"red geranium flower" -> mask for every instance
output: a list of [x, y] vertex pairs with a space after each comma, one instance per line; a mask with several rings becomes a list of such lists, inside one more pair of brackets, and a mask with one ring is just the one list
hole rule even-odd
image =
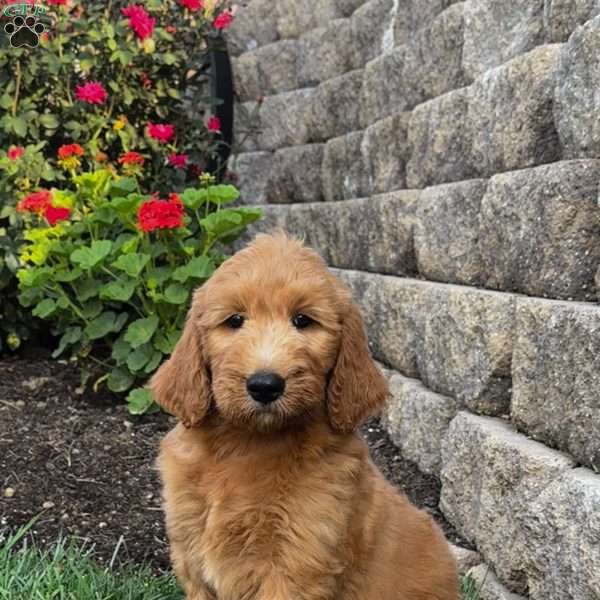
[[221, 131], [221, 123], [219, 117], [215, 116], [211, 116], [208, 121], [206, 125], [208, 130], [212, 132], [217, 132], [217, 133]]
[[44, 189], [29, 194], [17, 204], [17, 210], [21, 212], [29, 212], [39, 214], [43, 214], [46, 209], [51, 206], [52, 195], [50, 191]]
[[44, 208], [44, 216], [50, 225], [52, 226], [56, 225], [57, 222], [68, 219], [71, 213], [71, 209], [64, 207], [54, 207], [49, 205]]
[[101, 82], [89, 82], [76, 87], [76, 99], [91, 104], [104, 104], [108, 98], [108, 94]]
[[13, 146], [8, 150], [7, 155], [9, 160], [14, 161], [19, 159], [24, 154], [25, 150], [23, 147], [17, 146]]
[[82, 156], [84, 153], [84, 149], [78, 144], [74, 143], [72, 144], [64, 145], [60, 147], [58, 151], [58, 155], [59, 159], [63, 159], [68, 158], [74, 155], [78, 156]]
[[118, 160], [119, 163], [125, 165], [143, 165], [145, 160], [143, 156], [137, 152], [133, 151], [130, 151], [123, 154]]
[[182, 5], [188, 9], [193, 12], [199, 10], [204, 7], [203, 6], [203, 1], [201, 0], [178, 0], [181, 5]]
[[145, 232], [150, 232], [159, 229], [175, 229], [183, 226], [184, 207], [178, 195], [170, 193], [168, 201], [154, 198], [146, 201], [141, 205], [138, 211], [138, 226]]
[[129, 27], [134, 30], [139, 39], [143, 40], [152, 36], [156, 20], [156, 19], [150, 16], [142, 6], [138, 5], [131, 5], [121, 9], [121, 12], [124, 16], [129, 18]]
[[230, 11], [226, 10], [217, 16], [214, 21], [213, 24], [215, 28], [221, 30], [226, 28], [230, 26], [233, 20], [233, 15]]
[[185, 169], [187, 165], [189, 158], [187, 154], [178, 154], [172, 153], [174, 154], [169, 155], [168, 160], [170, 165], [176, 168]]
[[174, 134], [175, 129], [174, 125], [168, 124], [156, 124], [148, 123], [148, 133], [150, 137], [157, 140], [162, 143], [166, 143], [170, 141]]
[[51, 5], [61, 5], [65, 6], [68, 4], [68, 0], [46, 0], [46, 4]]

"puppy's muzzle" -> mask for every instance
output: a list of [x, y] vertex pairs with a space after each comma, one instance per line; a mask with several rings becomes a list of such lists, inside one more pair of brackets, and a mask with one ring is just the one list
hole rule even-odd
[[248, 392], [253, 399], [258, 402], [265, 405], [270, 404], [275, 401], [283, 394], [285, 387], [285, 381], [281, 376], [274, 372], [258, 371], [248, 377], [246, 383]]

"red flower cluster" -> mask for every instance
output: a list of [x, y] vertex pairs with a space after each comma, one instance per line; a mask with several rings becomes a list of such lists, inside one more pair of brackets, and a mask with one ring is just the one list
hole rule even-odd
[[148, 133], [151, 138], [155, 139], [161, 143], [166, 143], [170, 141], [174, 134], [175, 129], [174, 125], [168, 124], [156, 124], [148, 123]]
[[143, 40], [152, 36], [155, 24], [156, 24], [156, 19], [150, 16], [142, 5], [131, 5], [121, 9], [121, 13], [126, 17], [129, 18], [128, 26], [134, 30], [139, 39]]
[[18, 160], [24, 154], [25, 150], [23, 147], [17, 146], [13, 146], [8, 150], [7, 155], [8, 159], [12, 161]]
[[217, 133], [221, 131], [221, 123], [219, 117], [215, 116], [213, 116], [208, 119], [206, 126], [208, 130], [208, 131], [215, 132]]
[[45, 0], [45, 3], [49, 5], [65, 6], [68, 4], [68, 0]]
[[222, 30], [230, 26], [233, 20], [233, 15], [231, 11], [227, 10], [218, 15], [213, 21], [213, 25], [217, 30]]
[[168, 156], [168, 161], [170, 165], [176, 168], [185, 169], [187, 165], [189, 158], [187, 154], [178, 154], [174, 153]]
[[70, 209], [65, 207], [52, 207], [52, 196], [50, 190], [40, 190], [40, 191], [32, 193], [27, 196], [17, 204], [17, 210], [21, 212], [28, 212], [44, 216], [50, 225], [53, 226], [60, 221], [68, 219], [71, 213]]
[[178, 0], [180, 4], [187, 8], [188, 9], [193, 12], [197, 11], [203, 8], [203, 1], [201, 0]]
[[174, 193], [171, 193], [168, 200], [154, 199], [145, 201], [140, 207], [138, 211], [138, 226], [145, 232], [150, 232], [159, 229], [175, 229], [183, 226], [184, 207], [178, 195]]
[[58, 156], [60, 160], [74, 156], [83, 156], [85, 150], [78, 144], [74, 143], [72, 144], [64, 145], [59, 148], [58, 152]]
[[133, 151], [129, 151], [120, 156], [118, 160], [119, 163], [125, 165], [138, 165], [142, 166], [145, 160], [143, 156], [137, 152]]
[[89, 82], [76, 87], [76, 97], [78, 100], [86, 102], [90, 104], [104, 104], [108, 97], [108, 93], [100, 82]]

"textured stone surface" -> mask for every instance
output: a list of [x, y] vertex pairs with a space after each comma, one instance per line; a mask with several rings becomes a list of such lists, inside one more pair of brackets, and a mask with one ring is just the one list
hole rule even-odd
[[367, 170], [361, 156], [361, 146], [364, 132], [354, 132], [349, 134], [329, 140], [325, 146], [322, 168], [322, 183], [324, 196], [326, 201], [332, 201], [363, 197], [369, 193], [369, 183]]
[[395, 374], [390, 379], [390, 388], [392, 395], [382, 419], [385, 427], [394, 443], [401, 449], [403, 457], [417, 464], [423, 472], [439, 476], [441, 469], [441, 445], [451, 420], [456, 416], [459, 406], [456, 400], [433, 392], [424, 387], [420, 381]]
[[260, 145], [259, 141], [260, 135], [260, 111], [261, 103], [254, 101], [247, 101], [245, 102], [236, 103], [234, 113], [234, 146], [236, 152], [251, 152], [259, 150]]
[[360, 129], [359, 122], [359, 106], [357, 101], [362, 87], [363, 77], [363, 70], [355, 70], [340, 76], [329, 80], [320, 84], [316, 89], [311, 118], [311, 129], [314, 133], [314, 141], [324, 141]]
[[399, 0], [393, 18], [393, 22], [394, 41], [395, 45], [402, 45], [412, 40], [416, 32], [430, 24], [438, 14], [458, 0]]
[[321, 167], [324, 144], [310, 144], [282, 149], [275, 152], [272, 159], [272, 166], [267, 188], [267, 201], [271, 203], [312, 202], [319, 202], [323, 197], [321, 179]]
[[368, 180], [368, 188], [373, 193], [379, 193], [406, 188], [406, 166], [409, 159], [411, 150], [408, 139], [408, 130], [410, 119], [410, 113], [401, 113], [376, 122], [365, 130], [361, 150], [363, 163], [365, 167]]
[[[340, 4], [339, 0], [320, 0], [317, 2], [305, 2], [297, 0], [278, 0], [274, 11], [277, 15], [277, 30], [279, 35], [283, 38], [296, 38], [307, 32], [343, 15], [340, 10]], [[271, 2], [272, 8], [275, 4]]]
[[411, 191], [402, 191], [362, 199], [283, 206], [263, 206], [264, 218], [251, 226], [249, 233], [251, 237], [258, 231], [266, 231], [276, 226], [282, 227], [290, 233], [304, 237], [307, 244], [313, 247], [333, 266], [408, 275], [415, 272], [413, 245], [414, 214], [418, 199], [418, 193]]
[[600, 399], [598, 393], [600, 382], [600, 307], [590, 304], [530, 299], [523, 299], [518, 301], [515, 349], [513, 360], [513, 393], [511, 411], [512, 417], [519, 427], [535, 438], [569, 452], [583, 464], [600, 469]]
[[461, 59], [462, 55], [463, 3], [459, 3], [440, 14], [429, 26], [418, 32], [410, 42], [370, 62], [365, 68], [365, 83], [362, 90], [361, 103], [361, 125], [366, 126], [377, 120], [398, 112], [409, 110], [423, 101], [464, 85], [465, 81], [463, 75]]
[[452, 544], [450, 544], [451, 551], [456, 561], [459, 573], [464, 574], [473, 567], [481, 563], [481, 557], [477, 552]]
[[352, 15], [351, 22], [352, 41], [354, 52], [352, 59], [355, 68], [361, 68], [368, 62], [382, 54], [384, 36], [390, 25], [390, 19], [395, 0], [368, 0]]
[[545, 0], [544, 7], [544, 25], [546, 41], [550, 43], [563, 42], [567, 41], [572, 32], [579, 26], [583, 24], [590, 19], [600, 14], [600, 4], [595, 0]]
[[299, 62], [299, 49], [298, 42], [294, 40], [284, 40], [262, 47], [255, 52], [257, 64], [259, 92], [259, 96], [271, 95], [294, 90], [302, 86], [298, 76]]
[[563, 600], [567, 598], [593, 600], [600, 597], [600, 517], [600, 476], [585, 468], [579, 468], [565, 473], [542, 492], [531, 505], [524, 520], [525, 534], [529, 540], [527, 558], [529, 566], [529, 588], [531, 600]]
[[314, 89], [309, 88], [266, 97], [263, 102], [260, 109], [260, 116], [261, 130], [259, 139], [261, 149], [273, 150], [289, 146], [304, 144], [311, 141], [312, 133], [311, 129], [313, 104], [315, 100], [315, 93]]
[[428, 279], [433, 280], [471, 285], [479, 285], [483, 278], [483, 265], [479, 245], [479, 214], [482, 198], [486, 188], [486, 180], [471, 180], [462, 182], [426, 188], [422, 193], [418, 211], [418, 225], [415, 232], [415, 250], [419, 272]]
[[526, 600], [523, 596], [510, 592], [498, 579], [492, 570], [486, 564], [482, 564], [472, 568], [467, 571], [467, 575], [474, 581], [479, 592], [478, 600]]
[[486, 71], [502, 64], [513, 58], [530, 50], [544, 42], [544, 0], [513, 0], [509, 2], [494, 0], [467, 0], [465, 10], [465, 27], [464, 60], [465, 71], [474, 79]]
[[259, 81], [257, 56], [255, 52], [247, 52], [237, 57], [232, 56], [231, 60], [234, 82], [234, 89], [239, 101], [248, 101], [256, 100], [262, 93]]
[[473, 134], [472, 125], [468, 118], [468, 110], [469, 88], [461, 88], [420, 105], [413, 111], [409, 126], [409, 142], [412, 149], [412, 155], [407, 167], [407, 183], [409, 188], [421, 188], [431, 185], [468, 179], [476, 177], [476, 171], [470, 158]]
[[350, 23], [350, 19], [337, 19], [324, 26], [313, 30], [301, 37], [299, 41], [299, 50], [298, 73], [299, 85], [304, 87], [316, 85], [321, 82], [343, 74], [352, 69], [354, 48]]
[[230, 52], [236, 54], [255, 49], [260, 46], [276, 41], [279, 37], [277, 29], [277, 13], [273, 9], [272, 0], [254, 0], [246, 6], [241, 6], [230, 28], [226, 30], [226, 36]]
[[597, 92], [600, 87], [600, 25], [600, 15], [586, 23], [583, 27], [576, 30], [562, 49], [560, 57], [560, 66], [555, 89], [555, 119], [562, 149], [565, 158], [580, 158], [587, 157], [594, 158], [600, 156], [600, 121], [596, 118], [600, 107], [600, 97]]
[[481, 176], [489, 176], [496, 173], [554, 161], [561, 157], [552, 111], [555, 84], [561, 46], [554, 44], [540, 47], [514, 59], [500, 67], [490, 70], [473, 84], [469, 102], [468, 118], [473, 130], [472, 164]]
[[267, 202], [267, 185], [270, 179], [273, 156], [272, 152], [249, 152], [230, 157], [228, 168], [235, 173], [236, 179], [235, 184], [241, 191], [240, 202], [246, 204], [261, 204]]
[[524, 530], [523, 509], [529, 505], [560, 475], [574, 466], [574, 461], [562, 453], [552, 450], [517, 433], [506, 421], [473, 415], [462, 411], [451, 423], [443, 444], [442, 492], [440, 506], [447, 517], [467, 539], [475, 543], [485, 560], [505, 584], [514, 592], [525, 593], [527, 586], [527, 573], [523, 558], [532, 543]]
[[597, 204], [598, 186], [600, 179], [600, 160], [580, 160], [563, 162], [497, 175], [491, 179], [481, 207], [481, 231], [479, 243], [487, 277], [484, 285], [497, 289], [518, 291], [531, 295], [566, 299], [593, 300], [595, 296], [594, 276], [600, 261], [600, 215]]

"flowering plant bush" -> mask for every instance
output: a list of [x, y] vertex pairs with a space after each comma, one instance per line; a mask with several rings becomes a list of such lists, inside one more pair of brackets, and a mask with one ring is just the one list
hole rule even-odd
[[[181, 194], [171, 193], [165, 198], [142, 193], [135, 178], [117, 176], [108, 169], [73, 175], [73, 190], [40, 190], [24, 197], [16, 208], [27, 220], [20, 257], [23, 267], [18, 270], [21, 303], [32, 308], [34, 316], [50, 320], [60, 340], [54, 357], [68, 350], [86, 366], [94, 362], [103, 372], [96, 385], [105, 382], [112, 391], [125, 392], [145, 380], [171, 351], [181, 332], [192, 290], [208, 278], [225, 257], [223, 245], [232, 242], [249, 224], [260, 216], [260, 210], [251, 207], [223, 208], [240, 195], [232, 185], [215, 185], [212, 176], [202, 176], [200, 186], [186, 188]], [[147, 390], [138, 387], [128, 395], [130, 410], [135, 413], [145, 412], [153, 403]]]

